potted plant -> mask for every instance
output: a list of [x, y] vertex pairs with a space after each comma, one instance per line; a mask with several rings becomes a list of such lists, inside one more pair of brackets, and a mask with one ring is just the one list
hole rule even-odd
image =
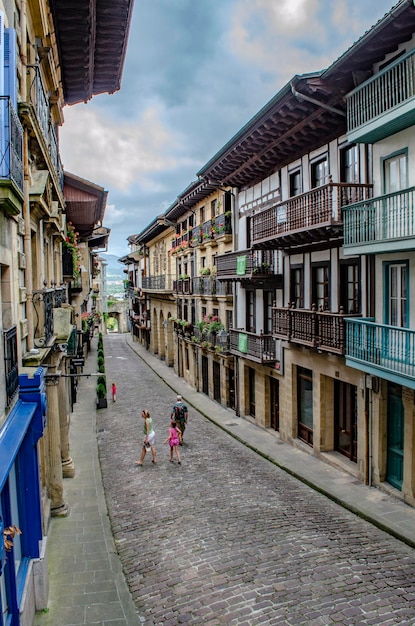
[[101, 383], [97, 385], [97, 409], [107, 408], [106, 387], [103, 383]]

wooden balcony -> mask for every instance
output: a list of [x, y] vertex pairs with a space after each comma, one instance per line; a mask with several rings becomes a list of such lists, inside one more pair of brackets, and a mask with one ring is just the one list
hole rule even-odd
[[410, 388], [415, 390], [415, 330], [375, 323], [372, 318], [358, 319], [346, 319], [346, 349], [345, 353], [347, 365]]
[[0, 96], [0, 122], [3, 126], [0, 136], [0, 206], [7, 215], [18, 215], [21, 211], [21, 206], [23, 198], [23, 129], [9, 97]]
[[413, 113], [415, 102], [415, 49], [406, 54], [359, 86], [347, 96], [347, 124], [349, 141], [356, 142], [373, 143], [413, 125]]
[[252, 221], [252, 242], [254, 247], [303, 250], [309, 250], [337, 244], [343, 238], [342, 207], [368, 198], [371, 194], [372, 185], [338, 183], [330, 183], [289, 199], [263, 211], [253, 216]]
[[282, 284], [283, 278], [281, 274], [276, 274], [273, 255], [264, 251], [248, 249], [215, 256], [216, 270], [216, 275], [218, 280], [235, 281], [240, 281], [246, 286], [252, 284], [258, 287], [282, 288]]
[[405, 190], [381, 196], [345, 207], [343, 211], [344, 229], [344, 248], [345, 254], [372, 254], [415, 249], [415, 186]]
[[173, 292], [173, 279], [171, 275], [159, 275], [143, 277], [142, 282], [142, 288], [143, 292]]
[[310, 310], [279, 307], [273, 307], [272, 312], [273, 336], [290, 342], [316, 349], [320, 351], [343, 355], [345, 353], [346, 333], [346, 327], [345, 318], [350, 316], [343, 313], [321, 312], [314, 309]]
[[265, 364], [274, 364], [280, 361], [280, 356], [277, 352], [277, 344], [275, 338], [271, 335], [258, 334], [239, 329], [229, 329], [230, 340], [229, 349], [231, 354], [244, 357], [255, 362]]

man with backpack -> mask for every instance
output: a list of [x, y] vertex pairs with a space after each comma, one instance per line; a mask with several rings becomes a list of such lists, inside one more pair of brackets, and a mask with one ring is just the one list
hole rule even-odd
[[184, 433], [188, 419], [188, 408], [184, 403], [181, 395], [177, 395], [177, 400], [173, 407], [171, 414], [171, 419], [174, 419], [177, 425], [181, 432], [181, 438], [180, 445], [182, 445]]

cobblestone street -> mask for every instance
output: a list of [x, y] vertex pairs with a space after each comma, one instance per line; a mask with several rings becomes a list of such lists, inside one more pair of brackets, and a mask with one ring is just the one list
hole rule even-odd
[[[108, 387], [113, 380], [118, 386], [117, 403], [108, 402], [108, 410], [98, 411], [97, 422], [99, 449], [103, 480], [114, 537], [128, 583], [139, 613], [146, 618], [145, 625], [167, 625], [188, 624], [254, 626], [258, 624], [361, 625], [415, 624], [415, 551], [344, 509], [292, 477], [227, 434], [189, 406], [189, 422], [182, 451], [182, 466], [170, 463], [168, 445], [161, 445], [168, 434], [169, 416], [176, 395], [127, 344], [124, 335], [105, 335], [104, 344]], [[140, 413], [144, 407], [151, 412], [156, 433], [157, 464], [153, 465], [149, 453], [142, 467], [134, 466], [141, 449], [143, 421]]]

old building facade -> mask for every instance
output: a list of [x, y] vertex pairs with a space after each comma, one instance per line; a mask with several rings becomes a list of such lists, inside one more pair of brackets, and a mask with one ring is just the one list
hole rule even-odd
[[[112, 19], [109, 29], [105, 27], [105, 14], [91, 2], [86, 9], [84, 3], [37, 0], [33, 2], [0, 2], [0, 302], [1, 316], [0, 368], [4, 383], [0, 388], [0, 625], [32, 624], [35, 611], [46, 607], [48, 598], [47, 537], [50, 516], [67, 514], [63, 478], [72, 476], [75, 470], [69, 448], [69, 416], [76, 397], [76, 381], [80, 374], [87, 344], [82, 333], [82, 314], [93, 311], [90, 295], [92, 280], [92, 251], [100, 247], [99, 240], [92, 236], [103, 220], [107, 193], [85, 180], [85, 195], [96, 200], [91, 212], [91, 202], [83, 205], [80, 197], [74, 205], [72, 192], [79, 182], [63, 171], [59, 151], [59, 128], [63, 122], [64, 104], [88, 101], [95, 93], [112, 92], [119, 87], [132, 3], [114, 2]], [[112, 39], [118, 44], [112, 50], [101, 44]], [[90, 29], [90, 18], [97, 23]]]
[[[152, 313], [148, 347], [175, 368], [192, 386], [283, 440], [342, 468], [369, 484], [375, 484], [414, 504], [414, 381], [412, 345], [413, 224], [412, 169], [414, 127], [413, 107], [415, 8], [411, 1], [403, 0], [325, 71], [296, 76], [197, 172], [198, 179], [164, 215], [170, 229], [176, 262], [170, 303], [175, 297], [174, 332], [173, 353], [160, 350], [158, 332], [153, 336], [153, 296], [149, 293], [148, 308]], [[232, 242], [213, 248], [194, 238], [203, 226], [202, 209], [211, 221], [210, 203], [226, 192], [231, 205]], [[214, 355], [209, 341], [198, 337], [205, 315], [221, 319], [227, 340]], [[214, 274], [222, 296], [216, 299], [204, 293], [203, 281], [198, 281], [204, 268]], [[205, 184], [206, 196], [197, 197]]]

